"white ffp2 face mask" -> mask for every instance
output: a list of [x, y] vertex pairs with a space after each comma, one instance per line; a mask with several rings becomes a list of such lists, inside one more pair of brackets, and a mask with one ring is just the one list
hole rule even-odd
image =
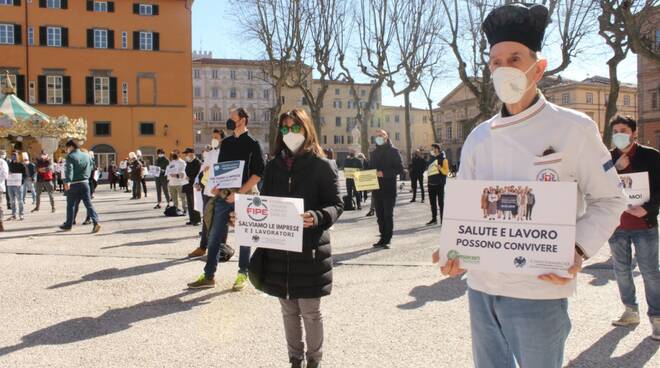
[[284, 143], [293, 154], [297, 153], [300, 148], [303, 144], [305, 140], [305, 136], [300, 133], [296, 133], [290, 132], [282, 137]]
[[514, 104], [519, 102], [530, 87], [532, 86], [528, 84], [526, 73], [530, 70], [535, 67], [537, 63], [535, 63], [524, 72], [516, 68], [510, 67], [499, 67], [493, 72], [492, 77], [496, 94], [500, 100], [506, 104]]
[[612, 135], [612, 143], [620, 150], [622, 150], [626, 148], [630, 145], [631, 141], [631, 135], [626, 133], [617, 133]]
[[218, 139], [213, 138], [211, 141], [211, 146], [214, 150], [215, 149], [219, 146], [220, 142]]

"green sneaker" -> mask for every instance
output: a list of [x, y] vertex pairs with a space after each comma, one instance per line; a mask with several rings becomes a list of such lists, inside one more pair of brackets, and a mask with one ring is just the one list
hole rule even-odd
[[239, 272], [233, 286], [233, 290], [236, 291], [240, 291], [244, 289], [247, 285], [248, 281], [248, 275], [244, 273]]
[[215, 280], [213, 279], [207, 279], [204, 273], [194, 282], [190, 283], [187, 284], [189, 288], [193, 289], [204, 288], [214, 288], [215, 286]]

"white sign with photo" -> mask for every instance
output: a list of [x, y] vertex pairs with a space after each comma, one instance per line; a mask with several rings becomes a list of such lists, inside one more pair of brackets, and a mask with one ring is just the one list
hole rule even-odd
[[650, 189], [648, 172], [639, 172], [637, 173], [629, 173], [619, 174], [620, 182], [620, 187], [626, 192], [627, 204], [629, 208], [643, 205], [650, 200]]
[[460, 258], [460, 268], [504, 273], [538, 275], [552, 273], [562, 276], [569, 276], [567, 270], [574, 262], [577, 185], [572, 182], [511, 182], [452, 180], [447, 183], [445, 190], [445, 214], [440, 236], [440, 265], [451, 259]]
[[161, 168], [157, 166], [153, 165], [148, 167], [148, 176], [153, 177], [159, 177], [161, 173]]
[[303, 234], [303, 221], [301, 216], [304, 212], [304, 199], [249, 195], [236, 195], [235, 213], [236, 217], [236, 244], [247, 246], [282, 250], [296, 252], [302, 252]]
[[22, 184], [22, 174], [18, 173], [11, 173], [7, 179], [7, 186], [21, 186]]
[[240, 188], [243, 184], [242, 180], [245, 162], [246, 161], [240, 160], [228, 161], [214, 164], [212, 169], [213, 171], [212, 176], [209, 177], [208, 184], [211, 188], [232, 189]]

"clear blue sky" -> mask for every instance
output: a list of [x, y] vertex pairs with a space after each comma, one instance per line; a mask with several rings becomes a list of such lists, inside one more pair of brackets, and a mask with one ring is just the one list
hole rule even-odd
[[[239, 24], [229, 4], [229, 0], [195, 0], [193, 7], [193, 50], [212, 50], [214, 58], [226, 58], [253, 59], [262, 57], [262, 51], [255, 46], [251, 46], [241, 34]], [[566, 78], [580, 80], [595, 75], [608, 76], [608, 70], [605, 62], [609, 57], [607, 48], [598, 36], [594, 36], [594, 38], [588, 41], [595, 46], [588, 46], [589, 52], [578, 56], [568, 68], [560, 74]], [[636, 56], [632, 54], [619, 66], [619, 77], [621, 81], [636, 84], [637, 79]], [[434, 92], [434, 99], [436, 103], [459, 83], [457, 75], [450, 75], [447, 80], [436, 84], [440, 86]], [[388, 105], [403, 105], [403, 99], [394, 98], [386, 87], [383, 91], [383, 104]], [[413, 105], [417, 107], [426, 107], [424, 96], [420, 93], [412, 98]], [[547, 55], [551, 69], [555, 64], [552, 55]], [[448, 57], [453, 57], [450, 53]]]

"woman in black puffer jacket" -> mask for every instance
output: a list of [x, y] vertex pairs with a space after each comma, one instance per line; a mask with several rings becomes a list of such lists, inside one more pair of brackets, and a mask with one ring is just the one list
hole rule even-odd
[[332, 293], [332, 261], [329, 229], [343, 212], [343, 205], [340, 197], [337, 171], [324, 156], [312, 123], [305, 111], [297, 109], [281, 115], [278, 134], [273, 159], [267, 164], [263, 180], [262, 196], [304, 198], [304, 216], [303, 253], [258, 248], [251, 258], [249, 276], [252, 283], [258, 289], [270, 295], [280, 298], [290, 361], [293, 367], [303, 367], [305, 358], [302, 324], [304, 320], [307, 349], [307, 367], [318, 367], [322, 356], [323, 326], [319, 299]]

